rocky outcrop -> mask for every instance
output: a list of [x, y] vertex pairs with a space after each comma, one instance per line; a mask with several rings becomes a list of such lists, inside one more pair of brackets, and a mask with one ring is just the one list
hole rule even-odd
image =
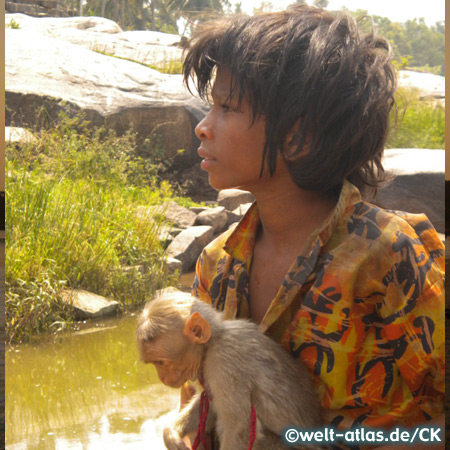
[[182, 264], [182, 272], [184, 273], [193, 270], [198, 257], [205, 246], [212, 241], [214, 234], [212, 226], [194, 226], [184, 230], [179, 234], [174, 239], [167, 249], [167, 256], [180, 260]]
[[220, 191], [220, 196], [222, 203], [228, 204], [230, 208], [236, 208], [232, 211], [222, 206], [205, 207], [188, 209], [171, 202], [155, 207], [139, 207], [136, 213], [150, 222], [163, 222], [164, 226], [160, 228], [159, 239], [166, 248], [166, 267], [172, 274], [176, 269], [180, 274], [192, 271], [199, 256], [203, 249], [207, 245], [217, 236], [243, 217], [250, 204], [241, 204], [236, 200], [239, 196], [242, 202], [247, 201], [252, 196], [248, 192], [232, 189]]
[[232, 211], [239, 207], [240, 205], [254, 201], [254, 197], [250, 192], [244, 191], [237, 189], [229, 189], [218, 192], [217, 201], [219, 205], [225, 207], [228, 211]]
[[[54, 119], [61, 110], [71, 115], [83, 110], [87, 119], [94, 125], [105, 125], [123, 133], [131, 128], [137, 132], [138, 144], [149, 138], [161, 145], [167, 157], [175, 157], [182, 149], [181, 164], [188, 168], [199, 159], [196, 153], [198, 141], [194, 133], [194, 127], [206, 112], [205, 105], [190, 95], [183, 85], [181, 75], [167, 75], [140, 64], [102, 54], [60, 38], [50, 36], [63, 34], [62, 27], [54, 28], [47, 26], [39, 25], [15, 29], [6, 29], [5, 75], [6, 79], [6, 125], [31, 127], [43, 120]], [[77, 33], [88, 33], [105, 36], [114, 36], [122, 33], [111, 30], [112, 25], [103, 19], [82, 18], [56, 19], [26, 19], [36, 21], [67, 21], [72, 24], [72, 30], [77, 29]], [[103, 28], [108, 31], [89, 31]], [[40, 117], [37, 111], [46, 111]]]
[[36, 140], [32, 133], [26, 129], [18, 127], [5, 127], [5, 142], [10, 143], [8, 142], [23, 144], [32, 142]]
[[158, 216], [162, 217], [172, 226], [179, 228], [186, 228], [192, 226], [196, 220], [196, 214], [190, 210], [181, 206], [174, 201], [170, 201], [158, 206], [142, 207], [138, 209], [138, 215], [142, 217], [152, 217]]
[[63, 1], [59, 0], [5, 0], [5, 11], [8, 13], [21, 13], [37, 17], [67, 17], [73, 13], [69, 11]]
[[22, 29], [40, 34], [44, 36], [68, 42], [96, 52], [127, 59], [143, 64], [162, 67], [172, 62], [180, 62], [182, 58], [182, 50], [179, 46], [181, 38], [177, 35], [152, 31], [137, 30], [133, 31], [123, 31], [118, 24], [111, 20], [100, 17], [41, 18], [39, 20], [22, 14], [6, 14], [6, 23], [12, 20]]
[[433, 99], [445, 105], [445, 77], [443, 76], [427, 73], [417, 72], [409, 70], [403, 70], [399, 72], [398, 83], [398, 87], [411, 88], [416, 89], [420, 91], [420, 98], [425, 99]]
[[445, 234], [445, 150], [425, 149], [387, 149], [384, 154], [383, 163], [386, 172], [395, 177], [393, 181], [378, 191], [375, 203], [383, 208], [406, 211], [413, 213], [425, 213], [438, 231]]
[[224, 206], [220, 206], [215, 208], [207, 208], [199, 213], [196, 217], [195, 225], [203, 225], [212, 226], [214, 233], [219, 233], [225, 229], [227, 225], [228, 221], [228, 216]]
[[94, 294], [84, 290], [74, 290], [70, 291], [64, 291], [62, 294], [62, 299], [73, 307], [76, 319], [80, 320], [105, 317], [117, 314], [119, 310], [119, 303], [115, 301], [109, 300], [104, 297]]

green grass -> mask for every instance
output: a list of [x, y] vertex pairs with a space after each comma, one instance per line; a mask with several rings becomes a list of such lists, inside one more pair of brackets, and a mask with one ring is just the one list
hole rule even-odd
[[119, 59], [136, 63], [152, 69], [156, 70], [161, 73], [170, 74], [181, 74], [182, 72], [183, 62], [180, 60], [169, 60], [165, 61], [161, 64], [157, 65], [155, 64], [147, 64], [143, 62], [124, 57], [103, 51], [97, 48], [95, 48], [92, 50], [103, 55], [113, 57]]
[[22, 340], [35, 333], [66, 328], [71, 324], [71, 312], [61, 299], [62, 289], [81, 288], [119, 301], [124, 309], [133, 308], [144, 303], [155, 290], [175, 282], [167, 275], [163, 261], [164, 251], [156, 236], [162, 219], [143, 217], [136, 212], [139, 206], [159, 204], [175, 196], [169, 184], [158, 180], [155, 163], [136, 156], [134, 138], [131, 133], [118, 138], [113, 132], [102, 129], [91, 130], [79, 119], [63, 118], [51, 131], [36, 132], [37, 142], [16, 148], [14, 144], [8, 144], [6, 151], [7, 213], [6, 246], [6, 332], [8, 341]]
[[13, 19], [11, 19], [9, 23], [5, 24], [5, 27], [8, 28], [15, 29], [19, 29], [21, 28], [19, 24]]
[[396, 93], [397, 109], [397, 123], [395, 123], [395, 114], [392, 115], [391, 128], [391, 132], [386, 143], [388, 148], [418, 148], [441, 149], [445, 149], [445, 110], [443, 106], [431, 100], [420, 100], [418, 90], [401, 89]]

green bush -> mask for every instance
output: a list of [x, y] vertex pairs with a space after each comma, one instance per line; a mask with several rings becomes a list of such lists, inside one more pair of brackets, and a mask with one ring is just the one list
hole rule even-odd
[[153, 162], [136, 156], [134, 136], [130, 133], [118, 138], [114, 132], [103, 129], [90, 130], [80, 118], [72, 119], [63, 116], [52, 130], [36, 132], [37, 142], [25, 144], [19, 148], [9, 143], [6, 150], [7, 200], [6, 259], [6, 330], [9, 341], [24, 339], [32, 333], [67, 327], [71, 322], [70, 311], [61, 298], [62, 289], [81, 288], [118, 300], [124, 309], [143, 304], [155, 290], [174, 282], [166, 273], [163, 261], [164, 250], [157, 237], [162, 218], [154, 218], [139, 214], [139, 207], [157, 204], [175, 196], [169, 184], [158, 180]]
[[418, 91], [409, 89], [399, 89], [396, 95], [397, 110], [393, 111], [391, 123], [391, 132], [386, 143], [388, 148], [420, 148], [441, 149], [445, 149], [445, 111], [444, 107], [433, 100], [420, 99]]

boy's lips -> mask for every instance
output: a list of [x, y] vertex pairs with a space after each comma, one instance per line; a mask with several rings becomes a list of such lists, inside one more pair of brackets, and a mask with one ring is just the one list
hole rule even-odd
[[204, 159], [211, 160], [215, 159], [205, 148], [201, 147], [199, 147], [197, 151], [198, 155]]
[[199, 147], [197, 151], [198, 155], [202, 158], [203, 158], [201, 162], [201, 168], [204, 170], [208, 170], [216, 161], [216, 159], [206, 150], [202, 147]]

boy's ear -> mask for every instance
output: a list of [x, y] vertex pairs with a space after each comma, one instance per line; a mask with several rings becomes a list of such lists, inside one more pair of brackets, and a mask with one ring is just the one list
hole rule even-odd
[[211, 334], [211, 327], [207, 320], [202, 317], [198, 312], [194, 312], [192, 315], [187, 318], [185, 323], [184, 330], [185, 335], [191, 342], [199, 344], [203, 344], [209, 341]]
[[299, 129], [302, 118], [298, 118], [286, 136], [285, 140], [285, 144], [283, 154], [285, 161], [290, 162], [294, 162], [298, 159], [305, 155], [309, 152], [309, 148], [310, 138], [308, 137], [305, 142], [302, 149], [298, 152], [299, 136]]

